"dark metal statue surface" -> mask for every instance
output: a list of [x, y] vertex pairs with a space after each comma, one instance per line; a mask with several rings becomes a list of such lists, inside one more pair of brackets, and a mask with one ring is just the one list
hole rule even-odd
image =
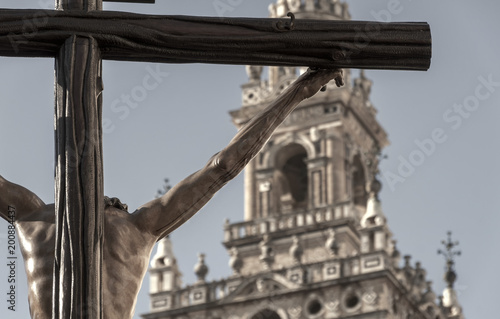
[[[203, 207], [219, 189], [239, 174], [248, 162], [257, 154], [274, 131], [301, 101], [312, 96], [333, 78], [339, 87], [343, 82], [341, 70], [309, 70], [292, 84], [271, 104], [246, 124], [223, 150], [214, 155], [203, 168], [186, 178], [161, 197], [145, 204], [130, 214], [118, 200], [106, 198], [106, 205], [104, 209], [104, 221], [102, 271], [102, 317], [108, 319], [121, 319], [132, 318], [138, 293], [144, 276], [147, 270], [151, 252], [156, 242], [170, 233], [185, 222]], [[28, 279], [30, 312], [32, 318], [45, 319], [52, 317], [52, 303], [53, 273], [56, 231], [54, 204], [46, 204], [37, 196], [26, 188], [10, 182], [0, 176], [0, 216], [10, 222], [8, 210], [12, 207], [16, 211], [15, 226], [18, 233]]]

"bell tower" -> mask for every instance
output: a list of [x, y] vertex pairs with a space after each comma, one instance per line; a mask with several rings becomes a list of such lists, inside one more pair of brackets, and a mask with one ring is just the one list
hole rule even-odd
[[[273, 217], [314, 209], [331, 209], [338, 204], [349, 205], [356, 211], [355, 215], [359, 219], [366, 208], [369, 196], [369, 189], [378, 194], [378, 184], [375, 180], [380, 150], [388, 144], [387, 135], [375, 118], [377, 112], [369, 99], [372, 82], [363, 73], [351, 83], [350, 71], [346, 70], [347, 84], [340, 89], [329, 85], [325, 91], [302, 103], [289, 117], [270, 139], [264, 149], [247, 167], [245, 173], [245, 221]], [[247, 70], [249, 82], [243, 85], [243, 107], [230, 113], [237, 128], [244, 124], [293, 81], [303, 69], [275, 67], [269, 67], [269, 76], [267, 80], [262, 79], [262, 67], [249, 66]]]

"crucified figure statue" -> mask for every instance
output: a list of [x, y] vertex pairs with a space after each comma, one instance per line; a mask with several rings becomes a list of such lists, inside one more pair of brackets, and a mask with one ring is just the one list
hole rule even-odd
[[[337, 86], [343, 85], [343, 70], [309, 70], [302, 75], [281, 94], [277, 99], [245, 125], [224, 149], [213, 156], [203, 168], [186, 178], [161, 197], [144, 204], [132, 213], [128, 213], [126, 205], [121, 204], [119, 200], [106, 198], [104, 214], [103, 287], [103, 318], [112, 319], [132, 318], [138, 293], [149, 262], [151, 252], [156, 242], [170, 233], [184, 223], [204, 206], [218, 190], [239, 174], [250, 160], [258, 153], [275, 130], [301, 101], [311, 97], [330, 81], [334, 79]], [[17, 231], [24, 260], [29, 288], [28, 295], [31, 317], [38, 319], [46, 319], [51, 318], [53, 274], [56, 230], [54, 204], [46, 204], [35, 194], [23, 187], [10, 182], [0, 176], [0, 216], [15, 225]]]

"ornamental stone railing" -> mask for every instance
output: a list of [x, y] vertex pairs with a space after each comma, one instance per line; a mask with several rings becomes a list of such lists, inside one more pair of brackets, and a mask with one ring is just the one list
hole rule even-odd
[[[309, 285], [330, 281], [337, 281], [346, 278], [354, 279], [354, 277], [385, 270], [391, 270], [392, 268], [389, 257], [385, 251], [374, 252], [341, 258], [335, 256], [330, 260], [321, 262], [317, 262], [290, 268], [285, 270], [280, 270], [257, 274], [245, 277], [238, 276], [234, 276], [217, 281], [207, 282], [200, 282], [172, 291], [167, 291], [151, 294], [151, 302], [150, 306], [152, 312], [168, 311], [181, 308], [214, 305], [228, 296], [242, 284], [246, 284], [259, 277], [266, 276], [270, 273], [277, 273], [283, 276], [289, 281], [297, 285], [298, 290], [305, 288]], [[310, 273], [319, 268], [321, 276], [313, 278], [305, 275]]]
[[359, 223], [360, 215], [365, 212], [359, 212], [349, 201], [332, 206], [328, 206], [305, 211], [298, 211], [286, 214], [248, 221], [230, 224], [227, 220], [224, 226], [224, 244], [236, 240], [252, 237], [259, 237], [263, 235], [291, 229], [295, 229], [303, 227], [317, 226], [323, 224], [327, 226], [333, 222], [345, 219], [349, 219]]

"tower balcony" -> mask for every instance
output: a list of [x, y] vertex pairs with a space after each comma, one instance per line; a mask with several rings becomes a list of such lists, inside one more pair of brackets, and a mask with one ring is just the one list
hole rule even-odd
[[234, 223], [230, 224], [228, 220], [224, 226], [224, 245], [228, 248], [236, 245], [251, 243], [258, 241], [265, 235], [287, 236], [312, 230], [320, 230], [347, 223], [352, 223], [353, 226], [359, 224], [360, 217], [365, 212], [359, 212], [351, 202], [343, 202], [334, 205], [305, 210], [306, 209], [297, 210], [290, 213], [253, 220]]

